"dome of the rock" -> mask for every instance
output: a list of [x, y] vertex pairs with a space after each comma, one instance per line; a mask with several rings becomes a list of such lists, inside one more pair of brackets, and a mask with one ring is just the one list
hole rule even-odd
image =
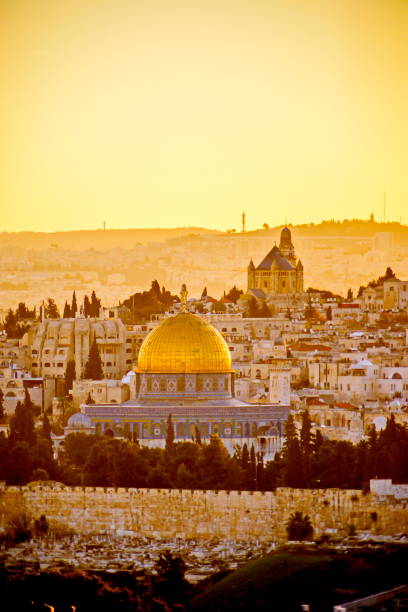
[[226, 373], [231, 372], [231, 357], [227, 344], [219, 331], [201, 317], [187, 312], [183, 312], [175, 316], [164, 319], [145, 339], [140, 348], [138, 359], [137, 372], [144, 373]]

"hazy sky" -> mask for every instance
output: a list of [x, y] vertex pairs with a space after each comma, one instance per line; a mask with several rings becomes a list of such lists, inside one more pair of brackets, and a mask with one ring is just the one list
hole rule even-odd
[[105, 219], [108, 227], [197, 225], [216, 228], [239, 228], [241, 211], [246, 209], [249, 229], [284, 221], [305, 222], [326, 218], [365, 217], [372, 211], [382, 216], [383, 190], [387, 189], [389, 218], [408, 220], [408, 0], [203, 0], [0, 0], [0, 231], [99, 228]]

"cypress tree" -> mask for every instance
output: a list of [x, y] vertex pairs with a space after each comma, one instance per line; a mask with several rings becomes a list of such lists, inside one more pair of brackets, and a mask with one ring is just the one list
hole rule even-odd
[[297, 440], [297, 432], [295, 423], [292, 414], [289, 414], [284, 426], [285, 440], [284, 449], [285, 451], [288, 447], [291, 441], [295, 439]]
[[165, 447], [167, 452], [169, 452], [173, 450], [174, 446], [174, 429], [172, 419], [172, 415], [170, 414], [169, 413], [167, 421], [166, 438], [166, 443]]
[[0, 423], [3, 423], [5, 420], [5, 414], [3, 402], [4, 400], [4, 395], [2, 390], [0, 387]]
[[92, 317], [98, 318], [100, 314], [100, 301], [101, 300], [96, 297], [95, 291], [92, 291], [91, 298], [90, 306], [91, 314]]
[[72, 390], [72, 384], [76, 377], [76, 372], [75, 361], [73, 360], [69, 360], [67, 364], [66, 373], [65, 371], [64, 392], [65, 396], [68, 396], [70, 391]]
[[302, 456], [298, 439], [296, 438], [290, 441], [287, 448], [286, 457], [285, 473], [284, 474], [285, 486], [292, 487], [304, 487], [305, 484], [303, 470], [303, 463]]
[[312, 438], [311, 423], [310, 416], [308, 410], [304, 410], [302, 414], [302, 422], [300, 436], [300, 447], [303, 460], [303, 473], [305, 481], [306, 486], [309, 486], [311, 477], [311, 465], [312, 443]]
[[312, 442], [311, 419], [308, 410], [304, 410], [302, 414], [302, 420], [300, 436], [300, 442], [301, 448], [303, 452], [308, 454], [311, 448]]
[[63, 313], [63, 318], [70, 318], [71, 316], [71, 310], [66, 300], [65, 303]]
[[254, 446], [252, 443], [250, 452], [249, 473], [250, 489], [254, 491], [257, 487], [257, 473], [256, 456]]
[[249, 453], [248, 448], [246, 443], [245, 442], [242, 449], [241, 460], [241, 466], [243, 470], [247, 473], [248, 473], [249, 469]]
[[85, 317], [90, 317], [91, 315], [91, 304], [88, 296], [86, 294], [84, 297], [83, 309], [83, 313]]
[[88, 360], [85, 367], [84, 378], [86, 379], [99, 380], [103, 379], [103, 374], [101, 358], [99, 352], [98, 346], [95, 338], [94, 338], [89, 354]]
[[77, 305], [76, 294], [74, 290], [72, 297], [71, 307], [70, 311], [71, 313], [71, 317], [75, 317], [77, 312]]
[[202, 444], [201, 435], [199, 427], [196, 424], [194, 429], [195, 433], [195, 441], [200, 447]]

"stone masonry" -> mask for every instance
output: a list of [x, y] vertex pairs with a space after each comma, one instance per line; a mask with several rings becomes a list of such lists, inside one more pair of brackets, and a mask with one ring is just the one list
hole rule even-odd
[[336, 533], [346, 535], [350, 525], [354, 525], [357, 531], [367, 531], [372, 534], [393, 536], [408, 533], [408, 497], [403, 498], [392, 495], [392, 486], [383, 487], [386, 494], [370, 492], [365, 494], [360, 490], [342, 490], [338, 489], [310, 490], [280, 488], [273, 492], [255, 492], [148, 489], [69, 487], [59, 483], [42, 482], [20, 487], [1, 487], [0, 492], [0, 527], [4, 527], [14, 515], [24, 512], [35, 519], [44, 513], [52, 526], [68, 529], [82, 535], [111, 533], [168, 539], [179, 538], [185, 539], [206, 540], [214, 538], [248, 542], [282, 542], [286, 540], [286, 523], [292, 512], [299, 511], [309, 515], [317, 537], [325, 533]]

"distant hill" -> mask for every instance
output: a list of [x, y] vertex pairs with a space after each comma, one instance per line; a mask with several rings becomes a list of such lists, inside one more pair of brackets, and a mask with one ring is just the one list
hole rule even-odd
[[[398, 242], [404, 242], [408, 243], [408, 226], [395, 221], [389, 222], [379, 222], [375, 221], [354, 219], [350, 220], [347, 219], [342, 221], [326, 220], [316, 223], [294, 225], [288, 224], [289, 228], [295, 230], [296, 236], [305, 237], [317, 237], [321, 236], [342, 238], [347, 237], [361, 237], [372, 238], [376, 233], [390, 232], [394, 234], [394, 239]], [[278, 226], [267, 230], [262, 229], [247, 233], [248, 235], [273, 234], [284, 226]]]
[[[274, 236], [284, 226], [276, 226], [271, 228], [249, 231], [244, 234], [240, 232], [226, 232], [198, 227], [166, 228], [144, 228], [70, 231], [64, 232], [6, 232], [0, 233], [0, 248], [11, 247], [40, 250], [56, 246], [61, 249], [78, 250], [85, 250], [91, 248], [98, 250], [107, 250], [117, 247], [121, 247], [126, 249], [133, 248], [138, 244], [145, 244], [151, 242], [177, 241], [186, 236], [228, 238], [234, 237], [238, 239], [246, 237]], [[307, 237], [348, 238], [359, 237], [368, 239], [379, 233], [386, 232], [392, 232], [396, 243], [408, 245], [408, 226], [397, 222], [389, 222], [385, 223], [368, 220], [351, 219], [341, 221], [327, 220], [317, 223], [294, 225], [289, 224], [290, 228], [294, 230], [296, 237]]]
[[91, 248], [99, 250], [108, 250], [115, 247], [132, 248], [139, 244], [145, 244], [149, 242], [163, 242], [167, 240], [192, 234], [202, 235], [217, 234], [217, 230], [212, 230], [196, 227], [187, 227], [185, 228], [142, 228], [128, 229], [86, 230], [61, 232], [4, 232], [0, 233], [0, 248], [8, 246], [39, 250], [46, 249], [55, 246], [62, 249], [77, 250], [85, 250]]

